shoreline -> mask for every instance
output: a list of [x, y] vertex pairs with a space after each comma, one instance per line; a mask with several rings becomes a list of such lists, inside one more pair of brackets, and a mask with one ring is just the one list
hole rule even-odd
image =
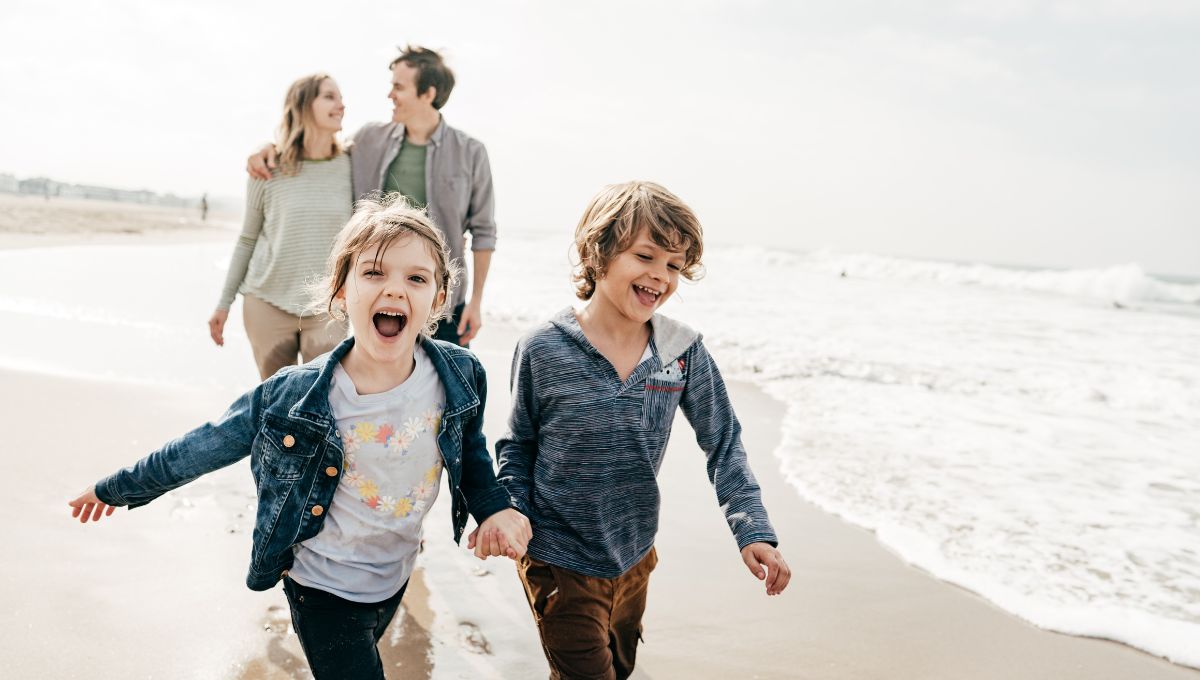
[[[13, 677], [81, 677], [88, 675], [260, 678], [304, 677], [304, 664], [281, 590], [254, 593], [243, 586], [255, 496], [244, 462], [203, 478], [131, 514], [121, 510], [98, 524], [80, 527], [64, 504], [81, 487], [224, 410], [233, 389], [132, 383], [0, 369], [8, 386], [4, 405], [18, 478], [35, 481], [53, 464], [54, 482], [18, 484], [13, 494], [24, 521], [14, 526], [14, 576], [1, 587], [10, 614], [0, 626]], [[784, 405], [753, 384], [730, 381], [730, 394], [745, 430], [743, 439], [794, 578], [784, 595], [769, 599], [742, 563], [705, 474], [704, 459], [685, 420], [679, 415], [660, 475], [663, 503], [657, 547], [661, 561], [653, 576], [635, 678], [717, 677], [810, 678], [1187, 678], [1200, 679], [1200, 673], [1117, 642], [1059, 634], [1036, 628], [981, 597], [902, 561], [874, 536], [804, 500], [786, 479], [774, 452], [781, 441]], [[427, 544], [408, 594], [380, 648], [387, 664], [412, 677], [545, 677], [547, 667], [512, 562], [496, 559], [480, 562], [446, 540], [449, 503], [438, 502], [426, 524]], [[507, 383], [512, 348], [521, 330], [488, 322], [473, 347], [491, 378], [484, 430], [491, 444], [502, 433], [508, 409]], [[111, 236], [128, 245], [155, 242], [149, 233]], [[64, 233], [58, 245], [88, 245], [99, 242]], [[250, 363], [250, 357], [229, 352], [221, 361]]]

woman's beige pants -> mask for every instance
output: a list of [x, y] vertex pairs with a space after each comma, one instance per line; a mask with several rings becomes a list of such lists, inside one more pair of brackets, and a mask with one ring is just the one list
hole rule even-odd
[[252, 295], [243, 294], [243, 308], [244, 326], [252, 347], [254, 358], [262, 379], [266, 380], [282, 367], [296, 364], [298, 355], [305, 362], [331, 350], [347, 336], [346, 322], [336, 320], [325, 314], [301, 317], [294, 316]]

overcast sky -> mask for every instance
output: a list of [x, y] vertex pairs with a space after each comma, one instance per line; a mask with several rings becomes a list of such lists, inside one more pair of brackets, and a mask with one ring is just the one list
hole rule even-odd
[[353, 2], [287, 2], [127, 0], [38, 2], [6, 0], [0, 31], [0, 172], [187, 195], [241, 196], [245, 155], [274, 134], [287, 84], [300, 75], [323, 69], [338, 79], [347, 101], [346, 131], [390, 116], [388, 63], [405, 41], [443, 49], [459, 82], [444, 112], [449, 122], [486, 142], [496, 180], [500, 229], [572, 229], [589, 196], [604, 184], [634, 178], [657, 179], [695, 206], [713, 243], [735, 242], [1058, 267], [1094, 267], [1136, 262], [1153, 272], [1200, 275], [1200, 3], [1155, 0], [1056, 2], [629, 2]]

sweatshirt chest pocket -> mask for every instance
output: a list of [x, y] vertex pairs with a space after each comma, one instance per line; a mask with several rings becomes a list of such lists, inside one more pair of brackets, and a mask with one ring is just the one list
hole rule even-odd
[[288, 428], [268, 424], [260, 431], [259, 438], [260, 453], [263, 467], [273, 478], [282, 481], [293, 481], [301, 478], [307, 465], [316, 455], [321, 444], [321, 440], [299, 431], [291, 432]]
[[671, 424], [685, 386], [685, 380], [676, 380], [653, 377], [649, 377], [646, 382], [643, 396], [642, 413], [642, 425], [644, 429], [661, 431], [669, 428]]

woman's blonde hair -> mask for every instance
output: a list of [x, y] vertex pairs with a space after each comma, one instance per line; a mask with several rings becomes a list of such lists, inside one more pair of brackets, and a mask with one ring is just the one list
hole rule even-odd
[[578, 225], [575, 234], [575, 246], [578, 262], [573, 278], [576, 285], [576, 296], [583, 300], [589, 300], [595, 292], [596, 282], [604, 277], [608, 265], [613, 258], [630, 247], [641, 229], [646, 228], [651, 239], [665, 250], [683, 252], [685, 262], [680, 274], [690, 281], [702, 276], [703, 233], [698, 218], [684, 202], [659, 184], [646, 181], [632, 181], [607, 186], [592, 199]]
[[[332, 77], [322, 72], [298, 78], [289, 88], [285, 99], [283, 116], [277, 132], [276, 151], [280, 158], [282, 174], [289, 175], [297, 173], [303, 159], [305, 138], [309, 131], [315, 124], [312, 112], [312, 104], [318, 98], [321, 84]], [[330, 150], [333, 157], [343, 151], [335, 136]]]
[[435, 275], [438, 292], [444, 292], [443, 301], [431, 311], [426, 326], [420, 331], [431, 336], [439, 321], [449, 316], [450, 291], [459, 281], [461, 267], [451, 260], [449, 249], [442, 233], [424, 212], [414, 207], [398, 192], [384, 197], [376, 195], [357, 202], [352, 216], [336, 237], [328, 262], [325, 276], [311, 287], [316, 304], [338, 320], [345, 319], [345, 311], [334, 306], [334, 301], [348, 280], [353, 264], [359, 255], [375, 247], [376, 262], [382, 258], [387, 248], [396, 240], [411, 236], [424, 241], [435, 263]]

